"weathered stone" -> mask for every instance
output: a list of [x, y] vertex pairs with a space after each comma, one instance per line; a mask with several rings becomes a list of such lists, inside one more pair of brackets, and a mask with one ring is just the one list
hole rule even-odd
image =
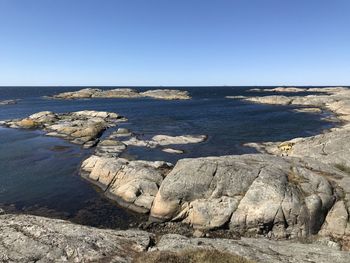
[[168, 172], [171, 166], [171, 164], [163, 162], [131, 161], [121, 158], [111, 158], [92, 156], [84, 161], [81, 168], [83, 176], [103, 189], [108, 197], [115, 200], [121, 205], [137, 212], [145, 213], [149, 211], [159, 187], [164, 177]]
[[134, 230], [123, 231], [107, 230], [77, 225], [66, 221], [26, 215], [0, 215], [0, 261], [3, 262], [95, 262], [131, 262], [134, 257], [139, 253], [146, 250], [150, 244], [151, 235], [146, 232]]
[[[276, 241], [264, 239], [250, 238], [241, 238], [240, 240], [226, 239], [194, 238], [188, 238], [180, 235], [172, 234], [168, 234], [161, 237], [160, 241], [153, 247], [149, 249], [149, 253], [160, 252], [170, 252], [177, 253], [178, 257], [186, 251], [190, 251], [193, 254], [200, 249], [204, 251], [218, 251], [232, 254], [232, 259], [239, 256], [254, 262], [279, 263], [281, 262], [288, 263], [306, 263], [310, 262], [327, 263], [331, 262], [338, 263], [346, 263], [350, 261], [350, 255], [348, 252], [340, 251], [335, 248], [330, 247], [318, 243], [306, 244], [288, 241]], [[245, 262], [241, 260], [239, 261], [232, 261], [235, 262]], [[226, 262], [229, 262], [229, 255]], [[147, 257], [147, 253], [142, 255]]]
[[295, 158], [284, 158], [267, 155], [252, 154], [248, 155], [215, 157], [188, 159], [181, 159], [163, 181], [153, 203], [150, 217], [162, 220], [181, 220], [192, 225], [196, 228], [209, 229], [221, 227], [230, 223], [230, 229], [243, 233], [252, 233], [272, 236], [276, 238], [299, 237], [315, 234], [320, 230], [327, 214], [338, 197], [339, 190], [334, 184], [343, 173], [334, 172], [334, 168], [315, 161], [300, 160]]

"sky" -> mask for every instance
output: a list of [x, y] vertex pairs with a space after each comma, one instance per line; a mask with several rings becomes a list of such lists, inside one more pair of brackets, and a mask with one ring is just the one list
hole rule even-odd
[[48, 85], [59, 86], [63, 85], [100, 86], [200, 86], [221, 85], [244, 86], [273, 85], [350, 85], [350, 0], [345, 0], [0, 0], [0, 85]]

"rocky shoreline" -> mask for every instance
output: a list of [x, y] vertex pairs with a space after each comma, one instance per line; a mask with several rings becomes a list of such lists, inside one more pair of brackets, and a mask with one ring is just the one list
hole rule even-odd
[[109, 90], [96, 89], [90, 88], [80, 90], [71, 92], [65, 92], [54, 95], [48, 98], [61, 99], [77, 99], [100, 98], [143, 98], [147, 97], [156, 99], [167, 100], [185, 100], [192, 99], [187, 91], [176, 90], [170, 89], [164, 89], [150, 90], [143, 92], [138, 92], [137, 90], [128, 88], [121, 88]]
[[[160, 236], [140, 230], [132, 229], [124, 231], [101, 229], [73, 224], [67, 221], [26, 215], [12, 215], [2, 214], [0, 218], [0, 261], [5, 262], [126, 262], [170, 262], [188, 262], [189, 258], [194, 262], [233, 262], [251, 263], [256, 262], [315, 262], [326, 263], [330, 262], [341, 263], [349, 263], [350, 257], [348, 252], [340, 251], [334, 242], [325, 240], [312, 243], [300, 243], [288, 241], [277, 241], [258, 238], [242, 238], [238, 240], [230, 239], [190, 238], [176, 234], [167, 234]], [[330, 243], [336, 247], [329, 247]]]
[[[195, 250], [211, 248], [216, 251], [234, 254], [257, 262], [329, 262], [330, 258], [335, 262], [349, 262], [350, 253], [339, 250], [350, 250], [350, 123], [350, 88], [277, 88], [263, 91], [277, 93], [282, 92], [312, 92], [316, 94], [303, 96], [289, 96], [279, 95], [252, 97], [233, 97], [229, 99], [241, 99], [250, 103], [305, 106], [304, 111], [311, 113], [327, 110], [333, 112], [343, 124], [319, 135], [282, 142], [247, 143], [261, 153], [252, 154], [181, 159], [175, 165], [162, 161], [127, 160], [121, 154], [129, 147], [145, 147], [151, 150], [157, 148], [175, 153], [181, 153], [181, 149], [167, 148], [171, 145], [179, 146], [189, 143], [200, 143], [207, 138], [203, 135], [188, 135], [180, 136], [158, 135], [148, 140], [139, 139], [129, 130], [120, 128], [106, 137], [100, 138], [105, 130], [118, 125], [124, 118], [115, 113], [87, 111], [59, 114], [48, 112], [37, 113], [24, 119], [4, 121], [0, 124], [13, 128], [32, 128], [44, 130], [48, 135], [61, 137], [87, 148], [96, 146], [95, 153], [81, 164], [81, 176], [102, 189], [107, 197], [117, 201], [119, 205], [140, 213], [149, 214], [149, 221], [145, 229], [154, 224], [184, 224], [194, 229], [193, 234], [196, 238], [186, 237], [174, 234], [166, 234], [156, 238], [147, 232], [139, 231], [136, 240], [141, 235], [148, 239], [148, 244], [136, 251], [130, 249], [130, 257], [125, 257], [125, 250], [111, 249], [125, 260], [118, 259], [114, 262], [129, 262], [137, 259], [139, 253], [148, 253], [167, 251], [176, 254], [190, 248]], [[226, 233], [236, 233], [240, 240], [208, 239], [198, 237], [209, 236], [218, 231]], [[112, 243], [129, 242], [128, 231], [114, 233], [123, 239]], [[99, 235], [97, 229], [90, 229], [89, 235]], [[12, 216], [11, 222], [22, 220], [20, 216]], [[67, 229], [78, 227], [66, 222], [59, 222], [67, 225]], [[50, 220], [33, 217], [31, 222]], [[85, 246], [83, 241], [79, 240], [74, 246]], [[313, 244], [300, 244], [300, 240], [308, 240]], [[77, 262], [89, 260], [82, 255]], [[39, 257], [44, 258], [50, 254], [44, 253]], [[9, 258], [7, 250], [3, 248], [5, 255]], [[106, 257], [98, 253], [94, 257]], [[5, 223], [0, 220], [0, 228]], [[3, 215], [4, 219], [11, 215]], [[109, 237], [103, 242], [109, 242]], [[102, 252], [108, 255], [112, 252]]]

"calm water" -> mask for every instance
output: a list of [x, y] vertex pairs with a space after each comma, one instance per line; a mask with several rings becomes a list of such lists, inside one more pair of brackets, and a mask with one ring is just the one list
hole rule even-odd
[[[57, 112], [77, 111], [86, 109], [117, 112], [127, 117], [129, 121], [120, 125], [130, 129], [145, 138], [160, 134], [178, 135], [189, 134], [204, 134], [210, 136], [205, 143], [176, 147], [185, 150], [185, 154], [181, 155], [166, 154], [161, 151], [132, 147], [126, 153], [138, 159], [153, 160], [167, 160], [175, 163], [178, 158], [216, 155], [239, 154], [251, 152], [253, 150], [242, 147], [242, 143], [260, 141], [278, 141], [317, 133], [322, 129], [329, 128], [332, 124], [322, 120], [320, 115], [292, 112], [292, 107], [257, 105], [231, 99], [226, 99], [225, 96], [251, 95], [264, 95], [269, 93], [248, 93], [244, 87], [210, 87], [183, 88], [189, 91], [193, 99], [186, 101], [166, 101], [150, 99], [101, 99], [65, 101], [44, 99], [43, 96], [65, 91], [77, 90], [81, 88], [27, 87], [0, 87], [0, 99], [22, 99], [15, 105], [0, 106], [0, 120], [24, 117], [33, 113], [46, 110]], [[121, 209], [114, 203], [105, 199], [99, 191], [78, 176], [78, 171], [81, 161], [91, 154], [91, 150], [84, 150], [61, 139], [43, 136], [43, 132], [0, 128], [0, 206], [12, 211], [46, 215], [54, 217], [67, 218], [77, 222], [97, 226], [126, 228], [132, 222], [144, 219], [139, 216]]]

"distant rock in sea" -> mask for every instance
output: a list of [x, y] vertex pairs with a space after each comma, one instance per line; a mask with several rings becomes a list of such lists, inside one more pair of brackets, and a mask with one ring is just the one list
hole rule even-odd
[[67, 92], [61, 93], [51, 96], [51, 98], [60, 99], [73, 99], [96, 98], [136, 98], [149, 97], [157, 99], [168, 100], [186, 100], [191, 99], [188, 92], [179, 90], [168, 89], [164, 89], [150, 90], [143, 92], [139, 92], [136, 90], [128, 88], [121, 88], [109, 90], [87, 88], [80, 90], [71, 92]]
[[17, 101], [19, 100], [2, 100], [4, 101], [0, 101], [0, 105], [10, 105], [17, 104]]

